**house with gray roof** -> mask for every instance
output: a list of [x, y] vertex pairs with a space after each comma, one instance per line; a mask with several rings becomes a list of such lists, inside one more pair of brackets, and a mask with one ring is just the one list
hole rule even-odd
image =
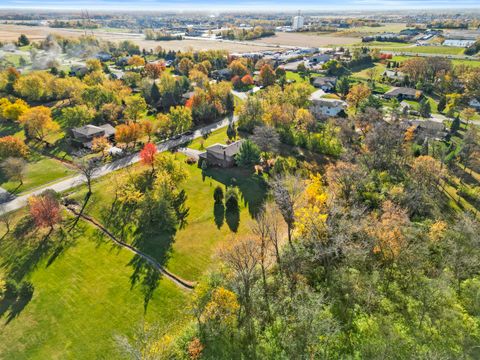
[[208, 166], [217, 166], [226, 168], [231, 167], [235, 165], [235, 157], [239, 151], [244, 140], [239, 140], [227, 145], [217, 143], [207, 147], [205, 152], [199, 154], [199, 163], [206, 161]]
[[317, 88], [319, 88], [324, 91], [327, 92], [332, 92], [334, 91], [336, 87], [337, 79], [336, 77], [315, 77], [312, 82], [312, 85]]
[[88, 148], [91, 148], [93, 139], [99, 137], [105, 137], [109, 139], [113, 138], [115, 132], [115, 128], [109, 124], [105, 124], [98, 126], [89, 124], [81, 127], [73, 128], [71, 130], [71, 134], [73, 138], [74, 142]]
[[389, 99], [397, 98], [400, 101], [405, 99], [410, 100], [416, 100], [420, 99], [423, 95], [423, 91], [412, 88], [402, 87], [395, 87], [390, 90], [384, 94], [384, 98]]

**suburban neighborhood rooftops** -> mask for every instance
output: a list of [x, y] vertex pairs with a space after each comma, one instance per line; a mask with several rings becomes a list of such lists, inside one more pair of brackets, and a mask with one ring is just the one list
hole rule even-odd
[[317, 105], [319, 105], [329, 107], [342, 107], [346, 106], [346, 102], [342, 100], [338, 99], [333, 99], [322, 97], [326, 94], [321, 90], [320, 90], [313, 93], [312, 93], [309, 99]]

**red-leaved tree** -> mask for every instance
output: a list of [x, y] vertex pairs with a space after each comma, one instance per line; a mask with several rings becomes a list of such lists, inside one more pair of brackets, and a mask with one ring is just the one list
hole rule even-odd
[[53, 231], [54, 226], [61, 221], [60, 204], [57, 198], [51, 193], [47, 192], [37, 196], [32, 196], [28, 199], [29, 209], [30, 213], [34, 220], [36, 225], [41, 228], [46, 227], [50, 227], [50, 232]]
[[154, 171], [154, 167], [155, 157], [157, 150], [156, 146], [152, 143], [146, 143], [144, 147], [141, 151], [140, 154], [141, 162], [146, 165], [148, 165], [152, 167], [152, 171]]

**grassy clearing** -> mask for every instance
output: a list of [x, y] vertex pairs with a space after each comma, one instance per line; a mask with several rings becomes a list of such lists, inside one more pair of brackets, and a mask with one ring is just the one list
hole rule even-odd
[[[132, 335], [133, 329], [142, 321], [159, 324], [162, 331], [173, 331], [188, 320], [187, 305], [189, 295], [167, 279], [161, 279], [145, 311], [143, 290], [139, 283], [132, 285], [131, 278], [134, 269], [129, 265], [133, 257], [131, 253], [113, 246], [109, 240], [105, 239], [93, 228], [82, 223], [74, 237], [62, 238], [57, 230], [46, 244], [41, 242], [45, 233], [22, 236], [6, 236], [0, 244], [1, 272], [13, 271], [17, 278], [30, 280], [34, 287], [33, 298], [21, 307], [9, 307], [9, 303], [3, 302], [0, 307], [0, 359], [118, 359], [113, 336], [119, 334]], [[27, 270], [19, 273], [18, 269]]]
[[214, 145], [212, 144], [219, 143], [224, 144], [228, 141], [228, 137], [226, 133], [226, 128], [222, 128], [217, 130], [213, 132], [206, 138], [201, 137], [194, 140], [191, 143], [187, 144], [188, 147], [194, 149], [198, 150], [202, 150], [209, 146]]
[[[450, 60], [454, 66], [463, 65], [465, 65], [475, 67], [480, 67], [480, 60], [476, 60], [456, 59], [450, 59]], [[392, 60], [401, 62], [413, 57], [405, 56], [393, 56]]]
[[[299, 73], [294, 72], [290, 71], [286, 71], [286, 79], [295, 81], [295, 83], [304, 83], [308, 84], [311, 92], [318, 90], [310, 83], [308, 78], [302, 78]], [[320, 75], [317, 74], [312, 74], [312, 77], [316, 77]]]
[[[187, 193], [187, 205], [190, 209], [186, 227], [177, 232], [170, 247], [160, 256], [168, 269], [188, 280], [196, 280], [212, 266], [212, 257], [219, 246], [232, 239], [236, 233], [245, 233], [252, 215], [258, 210], [266, 195], [266, 188], [262, 177], [253, 174], [249, 171], [240, 168], [226, 169], [207, 169], [204, 178], [200, 169], [195, 165], [185, 165], [189, 175], [187, 180], [181, 186]], [[93, 186], [93, 194], [85, 211], [98, 219], [108, 226], [109, 222], [108, 215], [114, 198], [116, 184], [121, 184], [129, 181], [130, 177], [145, 169], [140, 165], [136, 165], [108, 175], [95, 182]], [[234, 184], [238, 186], [242, 197], [239, 215], [238, 219], [226, 217], [221, 209], [214, 206], [213, 191], [218, 184], [223, 187]], [[158, 247], [165, 244], [161, 234], [147, 241], [143, 250], [153, 256], [158, 255]], [[86, 188], [82, 187], [71, 196], [81, 201], [85, 194]], [[177, 154], [178, 161], [184, 162], [187, 158], [181, 154]]]
[[22, 186], [19, 186], [19, 182], [8, 181], [0, 172], [0, 186], [10, 192], [20, 193], [25, 192], [48, 183], [71, 175], [75, 173], [73, 170], [67, 167], [57, 160], [41, 157], [40, 159], [29, 163], [27, 165], [25, 173], [25, 178]]

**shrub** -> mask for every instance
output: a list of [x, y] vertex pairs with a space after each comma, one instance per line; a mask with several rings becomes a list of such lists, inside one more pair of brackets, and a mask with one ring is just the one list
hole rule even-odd
[[22, 282], [20, 287], [19, 290], [19, 296], [24, 299], [27, 298], [31, 298], [32, 294], [33, 296], [34, 288], [32, 283], [28, 281], [23, 281], [25, 282]]
[[196, 163], [197, 162], [196, 158], [191, 156], [192, 157], [189, 157], [185, 160], [187, 164], [192, 165]]
[[239, 205], [239, 195], [238, 188], [236, 187], [229, 187], [226, 192], [225, 198], [225, 202], [226, 210], [229, 211], [238, 211]]
[[214, 200], [216, 204], [218, 204], [222, 202], [224, 198], [224, 194], [223, 190], [221, 186], [217, 186], [214, 191]]

